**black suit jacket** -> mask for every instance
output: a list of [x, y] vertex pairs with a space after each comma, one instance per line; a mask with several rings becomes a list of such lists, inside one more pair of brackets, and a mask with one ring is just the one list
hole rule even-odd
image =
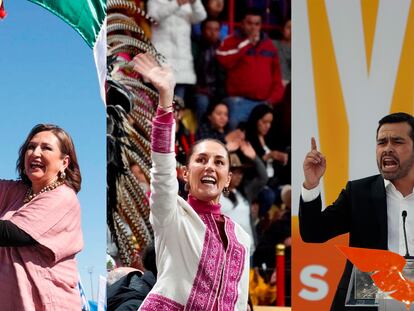
[[[340, 195], [334, 203], [322, 211], [322, 204], [320, 195], [317, 199], [310, 202], [303, 202], [302, 197], [300, 202], [299, 217], [300, 233], [302, 238], [305, 242], [318, 243], [324, 242], [332, 238], [345, 233], [349, 233], [349, 246], [356, 247], [378, 249], [388, 249], [387, 224], [387, 215], [386, 194], [384, 184], [384, 180], [380, 174], [362, 179], [348, 182], [345, 189], [341, 191]], [[330, 310], [358, 310], [358, 308], [345, 308], [344, 304], [347, 290], [352, 270], [352, 265], [348, 260], [337, 290]], [[375, 310], [378, 308], [368, 308], [366, 307], [360, 310]]]

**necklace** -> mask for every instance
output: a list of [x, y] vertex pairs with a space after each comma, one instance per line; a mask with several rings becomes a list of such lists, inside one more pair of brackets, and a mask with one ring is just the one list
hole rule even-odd
[[56, 181], [44, 187], [37, 193], [33, 193], [33, 191], [32, 187], [28, 189], [25, 195], [25, 197], [23, 201], [23, 203], [27, 203], [31, 201], [32, 199], [41, 194], [55, 189], [59, 186], [63, 184], [65, 182], [62, 180], [56, 180]]

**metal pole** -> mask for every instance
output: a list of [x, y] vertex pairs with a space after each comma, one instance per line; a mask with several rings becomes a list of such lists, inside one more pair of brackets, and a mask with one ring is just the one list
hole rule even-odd
[[277, 289], [276, 298], [276, 305], [279, 306], [285, 306], [285, 245], [283, 244], [277, 244], [276, 247], [276, 278], [277, 276], [276, 283], [276, 291]]
[[92, 278], [93, 270], [94, 267], [93, 266], [89, 266], [88, 268], [88, 272], [90, 276], [90, 281], [92, 301], [95, 301], [93, 287], [93, 282]]

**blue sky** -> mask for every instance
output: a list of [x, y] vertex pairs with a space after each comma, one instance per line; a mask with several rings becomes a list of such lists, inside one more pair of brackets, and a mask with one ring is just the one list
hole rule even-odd
[[0, 151], [0, 179], [17, 179], [15, 168], [18, 150], [32, 127], [39, 123], [54, 123], [68, 131], [74, 140], [83, 179], [82, 189], [79, 195], [82, 211], [82, 223], [85, 246], [84, 250], [78, 255], [78, 267], [88, 298], [91, 299], [91, 285], [87, 267], [93, 267], [93, 289], [96, 300], [98, 284], [98, 276], [106, 274], [105, 264], [106, 236], [105, 226], [106, 218], [106, 150], [105, 144], [106, 122], [104, 105], [100, 97], [98, 81], [92, 51], [78, 34], [64, 22], [48, 11], [26, 0], [5, 1], [5, 6], [8, 16], [0, 22]]

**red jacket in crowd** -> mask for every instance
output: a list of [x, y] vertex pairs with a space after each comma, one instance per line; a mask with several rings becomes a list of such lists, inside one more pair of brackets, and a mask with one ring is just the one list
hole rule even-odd
[[226, 88], [228, 96], [238, 96], [247, 98], [253, 100], [265, 101], [274, 105], [282, 100], [284, 89], [282, 81], [277, 49], [269, 38], [262, 34], [259, 42], [255, 46], [245, 37], [236, 31], [234, 34], [227, 37], [218, 49], [216, 54], [219, 62], [225, 68], [227, 73]]

